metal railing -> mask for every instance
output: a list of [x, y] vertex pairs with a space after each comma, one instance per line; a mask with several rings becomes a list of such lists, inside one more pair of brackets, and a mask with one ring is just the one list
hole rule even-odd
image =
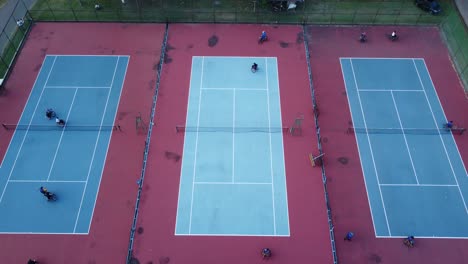
[[158, 95], [161, 77], [161, 73], [163, 65], [164, 64], [167, 45], [168, 33], [168, 24], [166, 24], [165, 32], [164, 37], [162, 44], [161, 50], [160, 59], [157, 70], [157, 75], [155, 87], [155, 92], [153, 97], [153, 101], [151, 109], [149, 127], [148, 125], [148, 130], [143, 156], [143, 160], [142, 169], [140, 177], [138, 181], [138, 190], [136, 202], [135, 207], [134, 216], [130, 232], [130, 236], [126, 262], [128, 264], [134, 263], [133, 258], [133, 249], [134, 239], [137, 223], [138, 218], [140, 201], [146, 172], [147, 158], [148, 156], [151, 137], [153, 126], [153, 122], [156, 110], [156, 106]]

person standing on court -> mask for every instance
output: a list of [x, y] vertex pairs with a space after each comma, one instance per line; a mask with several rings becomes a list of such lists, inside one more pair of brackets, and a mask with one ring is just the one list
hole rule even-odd
[[347, 241], [351, 241], [354, 236], [354, 233], [353, 232], [349, 232], [345, 235], [344, 240]]
[[265, 258], [267, 259], [271, 257], [271, 250], [268, 248], [263, 248], [261, 254], [262, 252], [262, 256], [265, 260]]

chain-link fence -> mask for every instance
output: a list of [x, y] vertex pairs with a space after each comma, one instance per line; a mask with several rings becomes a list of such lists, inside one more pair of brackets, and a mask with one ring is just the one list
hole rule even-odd
[[[0, 78], [4, 78], [18, 49], [30, 25], [30, 21], [84, 21], [107, 22], [158, 22], [181, 23], [267, 23], [290, 24], [365, 24], [369, 25], [386, 24], [419, 25], [441, 25], [445, 21], [450, 21], [454, 10], [454, 6], [451, 0], [441, 0], [444, 12], [440, 15], [434, 16], [415, 7], [413, 0], [381, 0], [365, 1], [357, 0], [291, 1], [250, 0], [104, 0], [11, 0], [17, 2], [14, 11], [7, 21], [0, 37], [0, 47], [2, 54], [0, 65]], [[21, 17], [25, 22], [23, 26], [18, 27], [17, 22]], [[468, 46], [465, 42], [457, 41], [457, 47]], [[460, 52], [458, 47], [453, 52]], [[295, 4], [292, 9], [291, 3]]]
[[411, 0], [390, 0], [360, 1], [356, 0], [302, 1], [239, 0], [222, 1], [210, 0], [97, 0], [93, 1], [85, 0], [38, 0], [36, 5], [30, 11], [35, 20], [48, 21], [106, 21], [139, 22], [228, 23], [261, 23], [354, 24], [364, 23], [371, 24], [439, 24], [443, 16], [433, 16], [416, 8]]
[[468, 30], [467, 26], [457, 10], [455, 10], [449, 14], [445, 20], [439, 25], [444, 35], [447, 45], [449, 49], [452, 60], [454, 63], [461, 79], [464, 85], [466, 93], [468, 94]]
[[32, 19], [28, 12], [28, 9], [26, 5], [23, 1], [18, 1], [13, 8], [11, 14], [6, 17], [2, 17], [1, 21], [4, 25], [0, 35], [0, 86], [7, 76], [13, 64], [14, 60], [22, 45], [24, 39], [32, 23]]

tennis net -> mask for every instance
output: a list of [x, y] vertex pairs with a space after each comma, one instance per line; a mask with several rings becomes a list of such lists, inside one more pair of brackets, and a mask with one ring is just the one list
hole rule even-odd
[[12, 124], [2, 123], [3, 128], [6, 130], [20, 130], [43, 131], [62, 131], [60, 130], [74, 131], [121, 131], [120, 125], [72, 125], [60, 126], [55, 124], [51, 125], [36, 125], [16, 124]]
[[180, 126], [176, 126], [176, 131], [177, 133], [182, 132], [216, 132], [239, 133], [273, 133], [288, 132], [290, 128], [286, 127], [198, 127]]
[[347, 133], [370, 134], [412, 134], [429, 135], [448, 134], [452, 133], [453, 134], [462, 134], [467, 129], [463, 128], [450, 128], [452, 129], [446, 128], [369, 128], [351, 127], [347, 129]]

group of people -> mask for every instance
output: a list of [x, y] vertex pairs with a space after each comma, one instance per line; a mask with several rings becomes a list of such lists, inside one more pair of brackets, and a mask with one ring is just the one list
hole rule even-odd
[[[397, 35], [396, 31], [394, 31], [389, 35], [388, 36], [391, 41], [394, 41], [398, 39], [398, 35]], [[359, 38], [360, 42], [366, 42], [367, 40], [367, 36], [366, 32], [361, 32], [360, 36]]]
[[52, 108], [48, 108], [46, 111], [46, 116], [50, 121], [52, 118], [56, 118], [55, 119], [56, 124], [60, 126], [64, 126], [65, 125], [65, 121], [64, 120], [59, 118], [56, 113]]

